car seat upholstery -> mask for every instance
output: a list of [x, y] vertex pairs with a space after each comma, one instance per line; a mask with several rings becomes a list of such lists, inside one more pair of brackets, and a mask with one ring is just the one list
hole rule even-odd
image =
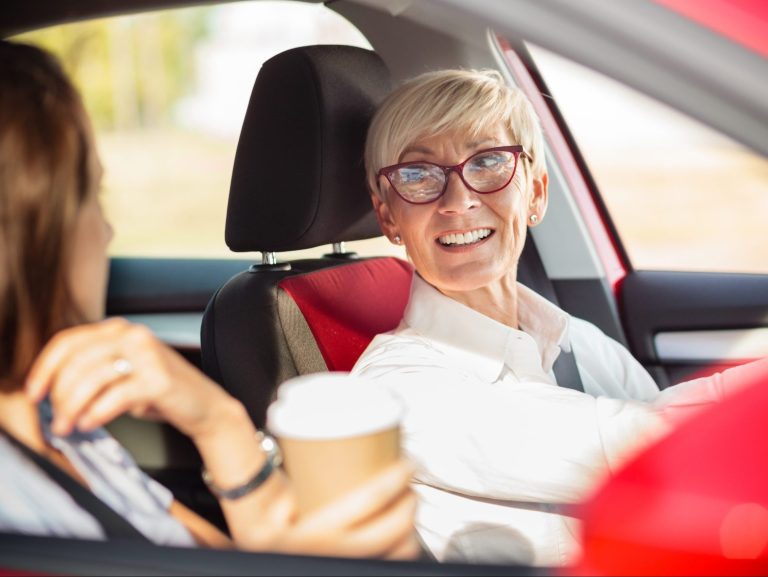
[[[365, 132], [376, 106], [391, 88], [387, 69], [375, 52], [346, 46], [314, 46], [289, 50], [265, 62], [256, 80], [238, 144], [228, 204], [225, 238], [231, 250], [272, 253], [374, 237], [381, 234], [366, 190], [363, 159]], [[232, 278], [213, 295], [204, 314], [201, 336], [203, 369], [244, 404], [258, 427], [264, 425], [267, 408], [279, 383], [296, 375], [329, 370], [350, 370], [374, 335], [395, 328], [401, 319], [408, 298], [413, 271], [409, 263], [393, 258], [357, 259], [344, 254], [277, 264], [271, 257]], [[554, 291], [531, 239], [525, 246], [518, 272], [519, 280], [554, 301]]]
[[[205, 311], [201, 333], [202, 363], [205, 371], [245, 405], [256, 424], [263, 425], [266, 408], [279, 382], [296, 375], [328, 369], [297, 304], [279, 287], [281, 280], [354, 261], [353, 255], [335, 254], [323, 258], [297, 260], [279, 264], [270, 256], [275, 253], [380, 236], [380, 232], [365, 187], [363, 153], [366, 129], [376, 107], [390, 89], [389, 73], [381, 59], [373, 51], [347, 46], [310, 46], [285, 51], [264, 63], [257, 77], [243, 123], [234, 164], [227, 211], [225, 239], [230, 249], [237, 252], [258, 251], [265, 255], [264, 262], [234, 276], [214, 294]], [[295, 294], [306, 294], [299, 288], [293, 287]]]
[[[375, 334], [394, 329], [402, 317], [408, 300], [413, 271], [409, 263], [393, 258], [380, 258], [360, 261], [356, 263], [283, 279], [279, 284], [280, 291], [278, 298], [286, 301], [281, 307], [287, 318], [296, 316], [288, 312], [290, 306], [295, 305], [306, 322], [327, 370], [338, 371], [350, 371]], [[290, 341], [299, 335], [287, 335], [290, 349], [298, 349], [299, 338], [294, 346]], [[350, 287], [355, 295], [350, 299]]]

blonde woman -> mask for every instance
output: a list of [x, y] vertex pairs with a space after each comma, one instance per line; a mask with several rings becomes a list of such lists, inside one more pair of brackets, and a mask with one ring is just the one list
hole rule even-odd
[[[445, 70], [425, 74], [405, 83], [382, 103], [369, 130], [365, 153], [368, 184], [382, 230], [393, 243], [404, 246], [416, 272], [404, 318], [396, 331], [375, 337], [352, 371], [385, 384], [399, 394], [407, 408], [403, 441], [406, 452], [418, 466], [415, 486], [420, 498], [418, 527], [423, 540], [438, 559], [559, 565], [573, 561], [579, 550], [577, 525], [561, 506], [580, 501], [633, 450], [666, 432], [670, 422], [716, 400], [738, 384], [737, 371], [659, 391], [650, 376], [626, 349], [588, 322], [572, 317], [517, 281], [517, 268], [528, 229], [542, 223], [547, 209], [548, 183], [541, 130], [531, 104], [494, 71]], [[584, 392], [566, 388], [572, 383], [556, 381], [553, 364], [573, 353]]]

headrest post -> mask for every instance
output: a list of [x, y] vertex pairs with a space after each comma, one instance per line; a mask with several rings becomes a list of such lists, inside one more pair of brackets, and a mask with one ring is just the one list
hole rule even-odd
[[277, 265], [277, 257], [275, 252], [267, 251], [262, 252], [262, 265]]
[[332, 243], [332, 252], [322, 255], [326, 258], [332, 258], [346, 260], [353, 260], [358, 258], [358, 254], [353, 251], [347, 251], [345, 245], [344, 241]]
[[252, 264], [247, 271], [250, 273], [270, 272], [281, 271], [290, 271], [292, 267], [290, 262], [278, 263], [276, 253], [271, 251], [267, 252], [262, 252], [262, 264]]

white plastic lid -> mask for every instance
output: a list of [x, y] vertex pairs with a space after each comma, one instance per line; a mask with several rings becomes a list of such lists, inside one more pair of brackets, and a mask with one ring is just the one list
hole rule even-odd
[[301, 376], [287, 381], [280, 386], [277, 398], [269, 407], [267, 413], [267, 427], [274, 436], [294, 439], [323, 440], [371, 434], [397, 426], [401, 419], [402, 407], [399, 401], [383, 388], [362, 378], [339, 372], [331, 372]]

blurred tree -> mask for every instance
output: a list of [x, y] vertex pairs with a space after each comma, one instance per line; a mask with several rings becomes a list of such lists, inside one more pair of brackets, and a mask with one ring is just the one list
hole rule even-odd
[[193, 84], [195, 79], [195, 45], [208, 35], [211, 8], [191, 8], [133, 16], [122, 16], [57, 26], [19, 35], [14, 39], [43, 47], [57, 55], [83, 95], [86, 106], [97, 127], [103, 130], [161, 126], [173, 121], [173, 107]]

